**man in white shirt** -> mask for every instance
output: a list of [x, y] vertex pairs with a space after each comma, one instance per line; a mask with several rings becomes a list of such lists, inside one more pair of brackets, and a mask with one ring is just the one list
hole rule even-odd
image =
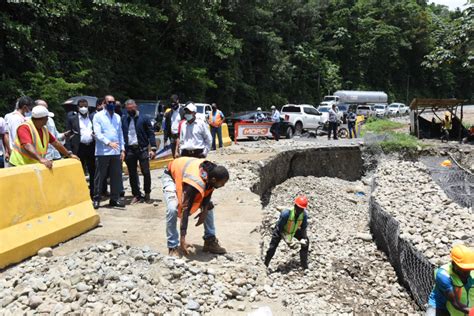
[[[18, 99], [16, 105], [15, 110], [12, 112], [7, 114], [5, 117], [6, 126], [9, 139], [10, 151], [13, 150], [13, 145], [15, 141], [18, 127], [26, 121], [27, 116], [31, 115], [31, 111], [34, 105], [34, 100], [27, 96], [23, 96]], [[8, 167], [8, 164], [6, 162], [5, 167]]]
[[71, 132], [73, 136], [66, 140], [66, 147], [79, 157], [83, 168], [84, 172], [89, 174], [89, 186], [91, 198], [93, 197], [94, 189], [95, 165], [95, 141], [93, 135], [93, 121], [94, 113], [89, 113], [89, 109], [87, 100], [81, 98], [78, 102], [78, 110], [68, 117], [67, 122], [67, 130]]
[[180, 156], [184, 156], [200, 158], [205, 158], [210, 150], [212, 145], [212, 139], [209, 127], [205, 122], [196, 118], [196, 113], [197, 109], [193, 102], [189, 102], [185, 108], [184, 113], [185, 120], [180, 127], [179, 142], [179, 150]]
[[164, 142], [166, 142], [169, 138], [173, 157], [176, 157], [176, 152], [177, 144], [179, 136], [178, 131], [179, 124], [181, 120], [180, 110], [179, 99], [177, 95], [171, 95], [171, 109], [165, 113], [164, 120]]
[[4, 163], [9, 160], [10, 153], [10, 149], [8, 135], [6, 124], [5, 120], [1, 117], [0, 118], [0, 168], [4, 168]]
[[275, 106], [271, 106], [272, 113], [271, 115], [271, 119], [273, 123], [271, 127], [271, 132], [273, 136], [276, 141], [279, 141], [280, 137], [280, 113], [276, 108]]

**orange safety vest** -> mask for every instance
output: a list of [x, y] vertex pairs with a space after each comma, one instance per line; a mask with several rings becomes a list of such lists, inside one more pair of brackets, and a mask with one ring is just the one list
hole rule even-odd
[[196, 196], [191, 209], [190, 214], [195, 213], [200, 208], [204, 198], [212, 194], [213, 188], [206, 190], [206, 181], [203, 179], [201, 165], [206, 159], [200, 159], [189, 157], [181, 157], [171, 161], [168, 165], [168, 170], [171, 174], [176, 186], [176, 190], [178, 201], [178, 217], [181, 218], [183, 209], [183, 184], [185, 183], [194, 187], [199, 192]]
[[221, 126], [223, 122], [223, 118], [220, 111], [218, 110], [217, 109], [214, 119], [214, 115], [212, 112], [209, 114], [209, 118], [208, 121], [211, 126], [215, 127], [219, 127]]
[[[32, 137], [32, 144], [35, 149], [37, 153], [40, 157], [45, 157], [47, 152], [49, 141], [49, 132], [46, 126], [42, 126], [42, 139], [40, 139], [40, 136], [36, 128], [31, 120], [27, 120], [18, 127], [26, 125], [28, 126]], [[12, 144], [13, 149], [10, 161], [13, 165], [17, 166], [38, 163], [38, 161], [30, 156], [30, 154], [22, 147], [18, 133], [13, 145]]]

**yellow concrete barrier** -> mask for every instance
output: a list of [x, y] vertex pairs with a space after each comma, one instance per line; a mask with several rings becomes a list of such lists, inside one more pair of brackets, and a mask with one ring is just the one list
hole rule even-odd
[[0, 217], [0, 269], [36, 254], [38, 250], [44, 247], [53, 246], [79, 235], [99, 224], [99, 216], [93, 208], [86, 182], [80, 162], [72, 159], [68, 159], [54, 162], [53, 169], [49, 170], [40, 164], [30, 165], [4, 169], [0, 169], [0, 198], [1, 202]]
[[[223, 144], [226, 148], [227, 147], [232, 145], [232, 141], [229, 134], [228, 125], [225, 123], [223, 123], [222, 126], [222, 132]], [[218, 141], [217, 136], [216, 134], [216, 143], [218, 146]]]

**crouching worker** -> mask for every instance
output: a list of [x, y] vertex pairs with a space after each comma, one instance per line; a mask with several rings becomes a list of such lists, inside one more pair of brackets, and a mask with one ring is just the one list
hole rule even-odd
[[[170, 162], [162, 177], [162, 181], [164, 197], [167, 207], [166, 217], [167, 223], [167, 243], [169, 250], [169, 255], [175, 256], [179, 256], [178, 245], [185, 256], [189, 253], [186, 241], [186, 235], [189, 217], [200, 209], [202, 211], [194, 218], [198, 219], [196, 226], [204, 224], [204, 244], [203, 251], [218, 254], [223, 254], [227, 251], [220, 245], [215, 235], [214, 214], [214, 207], [211, 201], [211, 197], [214, 190], [224, 186], [229, 178], [229, 174], [226, 168], [215, 164], [204, 159], [200, 159], [189, 157], [181, 157]], [[180, 218], [180, 235], [178, 234], [177, 225], [177, 218]]]
[[446, 264], [435, 270], [435, 285], [429, 297], [428, 306], [426, 313], [427, 316], [449, 315], [467, 315], [474, 316], [474, 250], [462, 245], [455, 245], [451, 252], [451, 263]]
[[307, 236], [307, 228], [308, 218], [306, 210], [308, 203], [306, 196], [300, 196], [295, 199], [295, 204], [292, 209], [281, 212], [279, 220], [273, 231], [270, 245], [265, 258], [265, 265], [268, 267], [271, 260], [274, 255], [279, 243], [282, 238], [290, 245], [293, 241], [293, 237], [297, 240], [301, 246], [300, 251], [300, 261], [303, 269], [308, 269], [308, 262], [309, 240]]

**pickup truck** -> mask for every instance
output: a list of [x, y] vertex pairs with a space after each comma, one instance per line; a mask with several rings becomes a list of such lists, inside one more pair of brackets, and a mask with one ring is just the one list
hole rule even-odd
[[360, 105], [357, 107], [356, 114], [359, 116], [364, 116], [364, 118], [368, 118], [374, 116], [375, 114], [375, 112], [372, 106], [370, 105]]
[[296, 105], [294, 104], [288, 104], [283, 106], [280, 112], [284, 119], [292, 124], [295, 128], [295, 134], [300, 136], [303, 130], [316, 130], [318, 127], [322, 119], [322, 113], [317, 110], [313, 105], [305, 104]]

